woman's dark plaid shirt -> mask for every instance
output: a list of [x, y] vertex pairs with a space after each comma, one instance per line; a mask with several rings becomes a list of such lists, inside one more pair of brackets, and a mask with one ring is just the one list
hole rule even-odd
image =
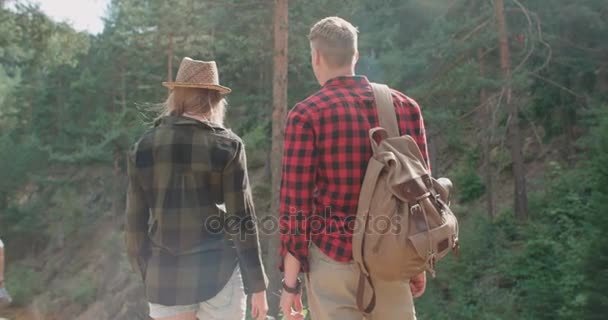
[[[336, 261], [345, 262], [352, 260], [352, 235], [360, 190], [368, 162], [372, 154], [369, 137], [369, 130], [379, 125], [371, 85], [365, 76], [337, 77], [326, 82], [322, 89], [294, 107], [289, 113], [285, 131], [280, 211], [281, 239], [281, 256], [289, 252], [301, 262], [303, 271], [308, 272], [308, 246], [311, 241], [327, 255]], [[398, 91], [392, 90], [393, 99], [399, 122], [400, 132], [414, 137], [428, 164], [428, 155], [424, 125], [420, 109], [416, 102]]]
[[128, 158], [129, 186], [127, 200], [126, 243], [132, 266], [144, 279], [147, 298], [151, 302], [166, 305], [184, 305], [202, 302], [216, 295], [229, 279], [238, 263], [242, 274], [246, 293], [258, 292], [266, 289], [267, 281], [261, 260], [254, 208], [248, 178], [244, 146], [239, 137], [230, 131], [213, 124], [184, 117], [169, 116], [161, 119], [156, 127], [147, 132], [134, 147]]

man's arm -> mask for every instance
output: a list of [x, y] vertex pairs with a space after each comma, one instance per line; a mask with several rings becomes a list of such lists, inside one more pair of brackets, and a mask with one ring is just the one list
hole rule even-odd
[[316, 155], [313, 129], [304, 112], [297, 106], [289, 113], [286, 126], [283, 155], [283, 165], [280, 201], [281, 246], [280, 253], [283, 258], [280, 268], [284, 273], [286, 284], [291, 287], [295, 286], [297, 276], [300, 271], [308, 272], [308, 248], [310, 237], [308, 226], [313, 211], [313, 192], [315, 187]]
[[297, 286], [297, 281], [298, 275], [302, 267], [300, 261], [291, 254], [288, 251], [283, 259], [284, 277], [285, 284], [290, 287], [293, 288]]
[[424, 158], [426, 162], [429, 172], [431, 171], [432, 165], [430, 162], [430, 158], [429, 156], [427, 139], [426, 135], [426, 131], [422, 114], [419, 107], [418, 106], [419, 114], [419, 134], [416, 140], [418, 144]]
[[145, 262], [144, 251], [148, 244], [148, 237], [147, 233], [149, 214], [149, 208], [146, 203], [144, 193], [137, 177], [134, 155], [130, 153], [127, 157], [128, 159], [128, 176], [129, 180], [127, 196], [125, 235], [127, 252], [131, 265], [134, 271], [144, 278], [145, 266]]
[[404, 105], [406, 114], [406, 128], [408, 128], [409, 134], [416, 142], [430, 172], [431, 168], [431, 162], [429, 156], [429, 151], [426, 139], [426, 129], [424, 125], [424, 121], [420, 107], [415, 100], [398, 91], [394, 91]]
[[407, 126], [411, 126], [413, 131], [411, 135], [417, 143], [420, 150], [430, 172], [431, 169], [431, 165], [429, 157], [427, 140], [425, 127], [423, 118], [420, 106], [418, 104], [415, 100], [408, 97], [405, 97], [411, 106], [411, 107], [407, 109], [409, 114], [409, 118], [413, 122]]
[[258, 293], [267, 289], [268, 282], [262, 262], [257, 227], [257, 222], [250, 187], [247, 169], [247, 163], [244, 145], [239, 141], [235, 156], [225, 168], [223, 174], [223, 190], [227, 213], [229, 217], [236, 217], [238, 232], [230, 232], [236, 248], [246, 294]]

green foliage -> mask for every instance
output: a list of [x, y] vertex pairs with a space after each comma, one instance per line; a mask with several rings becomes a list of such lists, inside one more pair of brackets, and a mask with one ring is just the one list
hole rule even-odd
[[467, 203], [475, 200], [481, 197], [485, 192], [485, 187], [481, 178], [477, 171], [477, 166], [478, 160], [475, 152], [470, 152], [466, 159], [456, 171], [454, 175], [455, 185], [458, 188], [456, 193], [459, 200], [463, 203]]
[[[466, 220], [461, 219], [460, 240], [461, 248], [459, 258], [452, 255], [441, 261], [437, 270], [437, 278], [429, 280], [427, 292], [424, 297], [417, 301], [417, 312], [420, 317], [431, 319], [512, 319], [516, 317], [516, 296], [512, 289], [509, 279], [505, 279], [505, 271], [509, 270], [509, 251], [508, 242], [510, 230], [509, 223], [494, 223], [490, 221], [480, 212], [472, 212]], [[508, 221], [513, 219], [505, 217]]]
[[474, 169], [470, 168], [466, 168], [455, 175], [455, 181], [459, 187], [457, 192], [459, 200], [464, 203], [470, 202], [479, 198], [485, 193], [485, 188], [481, 179], [481, 178]]
[[33, 136], [20, 137], [15, 133], [0, 134], [0, 163], [2, 163], [0, 170], [0, 205], [6, 205], [7, 197], [15, 192], [28, 178], [30, 174], [34, 173], [45, 165], [47, 156], [45, 152], [41, 150], [41, 146], [37, 138]]
[[585, 276], [581, 271], [583, 257], [591, 239], [587, 236], [595, 229], [589, 214], [592, 210], [589, 201], [588, 188], [593, 187], [590, 178], [593, 173], [582, 168], [566, 172], [554, 165], [553, 173], [546, 179], [547, 191], [543, 196], [541, 202], [535, 205], [536, 209], [533, 219], [526, 229], [524, 236], [526, 240], [522, 250], [515, 253], [513, 267], [509, 273], [517, 283], [518, 300], [526, 319], [568, 319], [577, 318], [580, 309], [586, 298], [582, 291], [585, 281]]
[[242, 137], [248, 153], [247, 155], [248, 159], [248, 167], [251, 169], [255, 169], [263, 167], [266, 163], [269, 150], [271, 146], [270, 129], [270, 123], [267, 122], [257, 126], [252, 130], [248, 132]]
[[65, 289], [64, 295], [70, 299], [70, 301], [74, 301], [79, 304], [85, 306], [90, 304], [95, 301], [97, 293], [97, 287], [96, 283], [92, 277], [83, 273], [70, 281], [70, 283]]
[[35, 295], [43, 291], [45, 287], [41, 273], [25, 266], [21, 266], [13, 265], [8, 271], [6, 275], [6, 285], [14, 300], [14, 304], [23, 306], [28, 304]]
[[608, 158], [608, 144], [604, 138], [608, 133], [608, 116], [602, 112], [602, 121], [594, 132], [596, 138], [592, 145], [594, 155], [591, 165], [591, 169], [594, 174], [593, 192], [591, 199], [589, 214], [589, 223], [594, 226], [589, 232], [589, 239], [588, 244], [583, 250], [583, 255], [581, 264], [585, 277], [583, 284], [583, 291], [585, 299], [582, 309], [583, 318], [592, 320], [601, 319], [608, 311], [608, 255], [607, 250], [608, 242], [604, 232], [608, 227], [608, 185], [608, 172], [606, 165]]
[[[513, 71], [513, 100], [520, 106], [522, 133], [533, 123], [548, 153], [525, 155], [530, 159], [547, 159], [545, 174], [530, 182], [530, 221], [522, 224], [506, 209], [491, 222], [476, 206], [486, 191], [479, 173], [481, 147], [477, 138], [492, 134], [490, 162], [497, 167], [494, 192], [503, 192], [510, 178], [511, 156], [505, 147], [507, 116], [498, 54], [493, 1], [463, 0], [427, 0], [347, 1], [311, 0], [289, 2], [289, 105], [302, 99], [320, 88], [312, 72], [307, 34], [312, 23], [328, 15], [339, 15], [354, 22], [360, 31], [360, 59], [356, 70], [374, 81], [385, 82], [415, 98], [422, 107], [428, 135], [439, 144], [438, 155], [449, 154], [445, 170], [453, 172], [461, 214], [461, 258], [448, 258], [440, 264], [436, 281], [430, 281], [427, 295], [416, 302], [421, 319], [603, 319], [608, 312], [607, 241], [603, 233], [608, 227], [608, 141], [608, 117], [603, 111], [608, 94], [605, 58], [608, 50], [605, 0], [557, 1], [532, 0], [523, 2], [529, 13], [516, 2], [506, 2]], [[96, 217], [84, 204], [81, 182], [56, 177], [66, 168], [110, 167], [118, 180], [124, 175], [124, 153], [150, 122], [136, 106], [165, 100], [167, 92], [159, 83], [167, 78], [167, 58], [171, 59], [174, 76], [182, 56], [219, 62], [221, 82], [235, 89], [229, 97], [227, 124], [245, 140], [257, 204], [267, 208], [270, 188], [263, 171], [271, 144], [272, 77], [272, 3], [267, 1], [111, 0], [103, 33], [93, 36], [75, 31], [65, 24], [52, 21], [35, 6], [18, 3], [11, 11], [0, 7], [0, 235], [23, 248], [41, 249], [47, 243], [70, 240]], [[40, 272], [11, 263], [7, 280], [18, 303], [26, 304], [43, 286]], [[85, 306], [96, 298], [97, 284], [89, 275], [76, 275], [64, 295]], [[481, 92], [488, 98], [491, 114], [486, 119]], [[498, 211], [510, 201], [499, 194]], [[107, 187], [106, 193], [119, 192], [118, 183]], [[119, 270], [128, 270], [123, 251]], [[110, 243], [121, 242], [114, 234]], [[167, 57], [172, 42], [173, 55]]]
[[83, 209], [81, 203], [81, 195], [74, 189], [67, 186], [63, 186], [56, 189], [49, 200], [52, 209], [50, 210], [52, 225], [54, 234], [62, 239], [68, 238], [72, 238], [76, 235], [74, 233], [80, 229], [83, 222]]
[[606, 227], [606, 214], [608, 175], [605, 164], [608, 159], [608, 145], [603, 138], [608, 132], [608, 118], [605, 113], [599, 113], [599, 128], [592, 130], [594, 138], [587, 140], [585, 147], [590, 149], [590, 158], [574, 169], [568, 169], [556, 162], [550, 163], [540, 192], [531, 193], [531, 220], [525, 225], [517, 224], [510, 212], [504, 212], [491, 223], [478, 212], [461, 219], [461, 257], [457, 260], [448, 259], [440, 264], [437, 279], [430, 282], [427, 295], [418, 305], [419, 315], [434, 319], [578, 319], [602, 319], [605, 313], [608, 284], [606, 268], [608, 259], [604, 249], [606, 242], [603, 233]]
[[0, 224], [0, 232], [6, 240], [14, 243], [18, 243], [23, 246], [35, 248], [41, 245], [46, 245], [49, 236], [46, 216], [42, 214], [48, 207], [47, 200], [37, 196], [21, 205], [13, 203], [1, 211], [2, 224]]

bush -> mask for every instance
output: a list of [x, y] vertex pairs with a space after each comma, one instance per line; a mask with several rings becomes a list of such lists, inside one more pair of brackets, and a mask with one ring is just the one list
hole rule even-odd
[[467, 167], [458, 172], [454, 175], [456, 192], [458, 199], [463, 203], [467, 203], [479, 199], [485, 192], [485, 186], [483, 183], [481, 178], [473, 168]]
[[88, 305], [95, 301], [97, 293], [97, 287], [96, 283], [92, 277], [88, 275], [83, 274], [73, 280], [71, 284], [66, 288], [66, 292], [65, 296], [70, 298], [70, 300], [75, 302], [83, 306]]
[[54, 230], [55, 235], [60, 238], [61, 243], [65, 237], [67, 238], [82, 228], [83, 212], [83, 207], [81, 203], [81, 195], [73, 188], [66, 186], [60, 186], [54, 193], [50, 199], [51, 208], [49, 210], [53, 218], [52, 221], [51, 226]]
[[243, 139], [246, 149], [248, 160], [248, 167], [251, 169], [261, 168], [267, 163], [267, 154], [271, 144], [269, 129], [269, 122], [264, 122], [253, 129], [253, 130], [248, 132], [243, 135]]
[[29, 175], [35, 172], [46, 164], [47, 155], [42, 149], [37, 139], [32, 137], [18, 138], [15, 134], [9, 133], [0, 135], [0, 162], [2, 165], [0, 168], [0, 205], [5, 204], [6, 198], [11, 195], [28, 179]]
[[582, 298], [581, 318], [593, 320], [604, 319], [608, 311], [608, 250], [608, 239], [605, 234], [608, 229], [608, 172], [606, 165], [608, 161], [608, 143], [605, 138], [608, 134], [608, 115], [603, 114], [600, 125], [594, 132], [595, 141], [591, 141], [593, 158], [590, 168], [594, 178], [591, 186], [593, 191], [591, 197], [589, 215], [589, 224], [588, 241], [581, 264], [584, 275]]
[[507, 239], [512, 231], [512, 224], [507, 216], [499, 223], [492, 222], [480, 211], [474, 211], [469, 214], [466, 219], [460, 219], [460, 257], [450, 255], [439, 262], [437, 269], [437, 276], [434, 280], [428, 275], [428, 282], [427, 293], [415, 302], [419, 318], [443, 320], [458, 319], [514, 319], [517, 311], [514, 294], [512, 290], [512, 282], [507, 277], [506, 272], [511, 255]]
[[458, 200], [462, 203], [467, 203], [479, 199], [485, 192], [485, 186], [480, 176], [477, 172], [477, 168], [480, 162], [480, 151], [476, 148], [467, 149], [466, 156], [458, 164], [453, 175], [454, 179], [455, 194], [456, 194]]
[[7, 271], [6, 278], [6, 286], [14, 300], [14, 304], [18, 306], [23, 306], [29, 303], [33, 297], [43, 291], [44, 284], [41, 273], [27, 267], [21, 266], [10, 265]]
[[[20, 247], [26, 247], [33, 248], [46, 245], [50, 234], [46, 224], [46, 215], [40, 214], [49, 209], [43, 198], [37, 197], [22, 205], [11, 204], [3, 210], [0, 210], [1, 216], [0, 232], [8, 243], [18, 243]], [[10, 255], [16, 255], [14, 252]]]
[[584, 167], [567, 170], [552, 162], [544, 184], [545, 190], [538, 194], [533, 194], [531, 204], [532, 214], [523, 236], [522, 248], [513, 253], [514, 258], [506, 272], [516, 282], [515, 290], [523, 319], [571, 319], [580, 317], [579, 310], [584, 300], [581, 294], [585, 280], [581, 267], [581, 262], [591, 234], [589, 215], [591, 211], [589, 204], [589, 196], [586, 190], [591, 184], [589, 180], [590, 172]]

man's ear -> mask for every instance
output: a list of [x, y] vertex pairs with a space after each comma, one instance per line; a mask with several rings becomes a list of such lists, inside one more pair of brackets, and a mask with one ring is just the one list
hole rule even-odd
[[359, 52], [357, 51], [355, 51], [354, 59], [354, 63], [352, 63], [356, 65], [359, 59]]
[[321, 64], [321, 56], [319, 50], [311, 46], [312, 61], [313, 65], [318, 66]]

